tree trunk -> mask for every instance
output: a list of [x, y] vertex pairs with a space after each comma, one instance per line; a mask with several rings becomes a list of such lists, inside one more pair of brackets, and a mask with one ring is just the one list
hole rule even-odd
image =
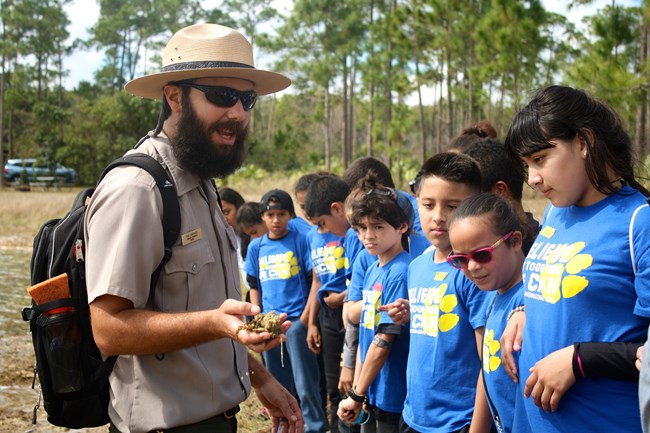
[[342, 126], [343, 138], [342, 148], [343, 158], [343, 165], [344, 169], [348, 167], [350, 163], [349, 157], [350, 153], [349, 149], [350, 145], [349, 138], [349, 131], [348, 127], [349, 123], [348, 100], [348, 78], [349, 72], [347, 62], [347, 55], [343, 55], [343, 99], [342, 103], [343, 113], [343, 122]]
[[[641, 88], [642, 96], [641, 100], [644, 101], [637, 107], [636, 126], [636, 152], [638, 158], [643, 158], [646, 139], [646, 127], [645, 123], [646, 117], [646, 109], [647, 91], [645, 88]], [[647, 61], [647, 54], [648, 34], [647, 27], [643, 26], [641, 33], [641, 46], [639, 52], [639, 61], [640, 65], [644, 65]]]
[[[271, 101], [271, 105], [269, 111], [268, 118], [268, 122], [266, 132], [266, 141], [269, 142], [271, 141], [273, 133], [274, 112], [276, 101], [276, 96], [272, 95]], [[252, 120], [253, 119], [251, 115], [251, 122]], [[250, 110], [253, 111], [255, 110]]]
[[[373, 157], [374, 152], [374, 99], [375, 87], [374, 72], [370, 72], [368, 104], [368, 114], [367, 137], [367, 156]], [[371, 65], [374, 60], [374, 5], [374, 1], [370, 0], [370, 23], [369, 27], [370, 41], [370, 46], [369, 61]]]
[[356, 143], [355, 130], [355, 122], [354, 99], [355, 95], [356, 75], [355, 71], [356, 69], [356, 64], [355, 57], [352, 55], [351, 60], [350, 74], [349, 97], [349, 106], [348, 113], [349, 117], [348, 128], [349, 132], [348, 133], [350, 144], [350, 151], [349, 160], [353, 162], [354, 156], [356, 153], [355, 149], [358, 147]]
[[450, 52], [448, 49], [446, 52], [447, 74], [446, 73], [447, 94], [447, 112], [448, 120], [447, 139], [450, 140], [455, 134], [455, 130], [453, 110], [452, 97], [452, 78], [451, 63]]
[[325, 156], [325, 161], [326, 171], [329, 172], [331, 171], [331, 113], [329, 93], [329, 85], [326, 86], [325, 93]]

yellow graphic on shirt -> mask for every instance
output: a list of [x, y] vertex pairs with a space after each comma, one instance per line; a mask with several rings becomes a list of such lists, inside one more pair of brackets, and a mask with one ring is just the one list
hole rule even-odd
[[340, 246], [337, 241], [335, 245], [326, 245], [323, 251], [323, 262], [327, 270], [330, 274], [334, 274], [345, 266], [346, 260], [344, 256], [344, 247]]
[[278, 279], [289, 279], [300, 272], [300, 268], [297, 258], [292, 251], [287, 251], [289, 252], [266, 256], [260, 258], [260, 281], [264, 281]]
[[486, 331], [483, 342], [483, 368], [486, 373], [494, 372], [501, 364], [501, 360], [499, 355], [496, 354], [500, 351], [500, 345], [499, 341], [494, 339], [494, 330], [491, 329]]
[[555, 250], [551, 253], [546, 261], [546, 265], [540, 273], [539, 278], [539, 290], [544, 300], [549, 303], [554, 304], [558, 302], [562, 297], [569, 298], [576, 296], [580, 293], [588, 286], [589, 282], [585, 277], [577, 274], [590, 267], [593, 263], [593, 257], [589, 254], [579, 254], [585, 248], [585, 242], [576, 242], [576, 243], [565, 245], [558, 245]]
[[424, 300], [424, 305], [422, 313], [422, 328], [425, 334], [430, 336], [437, 337], [439, 332], [446, 332], [454, 328], [459, 320], [459, 316], [453, 313], [454, 308], [457, 306], [458, 302], [455, 294], [445, 294], [448, 288], [448, 284], [444, 283], [439, 286], [430, 289], [427, 294]]
[[372, 290], [363, 290], [363, 307], [361, 324], [364, 328], [374, 330], [380, 321], [380, 311], [377, 310], [381, 303], [381, 297], [383, 286], [379, 283], [375, 283]]

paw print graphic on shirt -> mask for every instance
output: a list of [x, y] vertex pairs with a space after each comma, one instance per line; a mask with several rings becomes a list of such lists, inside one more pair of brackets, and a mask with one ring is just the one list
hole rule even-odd
[[430, 291], [425, 300], [424, 304], [424, 308], [422, 316], [424, 332], [428, 335], [435, 337], [441, 332], [447, 332], [455, 327], [459, 320], [459, 316], [453, 312], [458, 303], [457, 298], [455, 294], [445, 294], [448, 286], [445, 282], [435, 289]]
[[483, 368], [486, 373], [494, 372], [501, 364], [501, 360], [499, 355], [498, 357], [497, 354], [500, 350], [501, 347], [499, 341], [494, 339], [494, 330], [490, 328], [485, 334], [483, 344]]
[[343, 269], [345, 265], [347, 269], [346, 263], [346, 259], [347, 260], [344, 256], [344, 247], [340, 246], [332, 247], [329, 246], [325, 248], [323, 255], [323, 261], [329, 273], [335, 274], [337, 270]]
[[578, 274], [588, 268], [593, 264], [593, 257], [589, 254], [579, 254], [585, 247], [585, 242], [576, 242], [576, 243], [565, 245], [560, 245], [551, 253], [546, 262], [546, 266], [539, 276], [539, 285], [540, 291], [545, 301], [551, 304], [556, 304], [561, 298], [570, 298], [579, 294], [588, 286], [589, 282], [586, 277]]

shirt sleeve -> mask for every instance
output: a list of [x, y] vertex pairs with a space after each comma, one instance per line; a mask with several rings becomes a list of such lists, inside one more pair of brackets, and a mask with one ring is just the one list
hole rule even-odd
[[152, 177], [143, 170], [135, 167], [120, 167], [111, 171], [100, 185], [91, 200], [85, 219], [87, 285], [89, 302], [104, 294], [109, 294], [128, 299], [138, 308], [145, 307], [149, 294], [151, 275], [162, 259], [164, 251], [162, 220], [162, 200]]
[[635, 282], [634, 283], [637, 296], [637, 300], [635, 304], [634, 313], [639, 316], [646, 317], [650, 317], [650, 224], [647, 223], [650, 221], [650, 207], [644, 206], [639, 211], [636, 216], [632, 230], [632, 242], [633, 250], [632, 259], [636, 268]]

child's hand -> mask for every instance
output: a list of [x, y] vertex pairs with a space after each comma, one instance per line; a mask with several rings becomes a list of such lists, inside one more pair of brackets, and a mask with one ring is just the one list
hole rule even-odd
[[519, 352], [521, 349], [523, 331], [526, 320], [525, 311], [519, 311], [510, 318], [500, 340], [503, 367], [507, 373], [516, 384], [519, 380], [518, 375], [517, 364], [513, 355], [513, 352]]
[[357, 419], [362, 408], [362, 403], [356, 402], [348, 397], [340, 402], [337, 412], [337, 416], [343, 421], [349, 424], [351, 424]]
[[328, 292], [328, 295], [323, 298], [323, 300], [328, 307], [332, 309], [337, 309], [342, 307], [346, 294], [345, 292], [338, 293], [336, 292]]
[[644, 346], [640, 346], [637, 350], [636, 355], [636, 359], [635, 364], [636, 368], [640, 371], [641, 369], [643, 354]]
[[548, 412], [553, 412], [557, 410], [560, 400], [576, 381], [572, 365], [574, 350], [574, 346], [572, 345], [553, 352], [537, 362], [530, 370], [531, 374], [526, 381], [523, 395], [527, 398], [532, 395], [534, 403]]
[[387, 312], [392, 321], [397, 325], [402, 325], [406, 323], [410, 320], [410, 305], [408, 300], [401, 298], [389, 304], [379, 306], [378, 309], [380, 311]]
[[348, 391], [352, 388], [352, 384], [354, 377], [354, 369], [343, 366], [341, 369], [340, 378], [338, 384], [338, 389], [343, 395], [347, 395]]
[[308, 347], [314, 354], [318, 355], [321, 350], [321, 338], [317, 326], [313, 324], [309, 324], [307, 331], [307, 341]]

